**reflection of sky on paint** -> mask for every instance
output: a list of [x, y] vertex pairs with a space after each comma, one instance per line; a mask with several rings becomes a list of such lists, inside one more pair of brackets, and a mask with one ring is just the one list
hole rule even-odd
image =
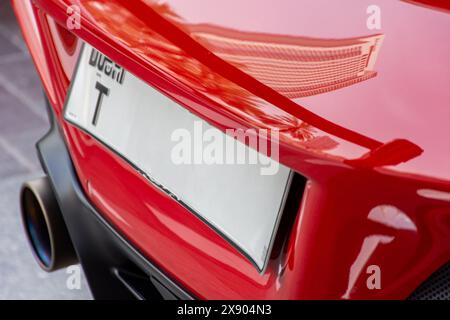
[[[208, 6], [207, 14], [202, 10], [205, 6], [205, 0], [177, 0], [168, 2], [174, 10], [187, 21], [191, 23], [209, 22], [226, 27], [250, 31], [289, 35], [302, 35], [314, 37], [345, 38], [353, 36], [358, 37], [364, 34], [370, 34], [366, 28], [365, 13], [366, 9], [373, 1], [339, 1], [321, 0], [299, 1], [295, 0], [289, 1], [270, 0], [266, 1], [255, 0], [251, 1], [231, 0]], [[345, 26], [347, 31], [330, 26], [329, 21], [339, 22], [340, 27]], [[344, 6], [346, 10], [346, 15], [339, 14]], [[349, 34], [348, 30], [354, 30], [353, 34]], [[206, 14], [208, 20], [204, 21]]]
[[[203, 0], [172, 0], [164, 2], [170, 4], [171, 8], [187, 22], [192, 23], [212, 23], [225, 27], [249, 31], [298, 36], [300, 35], [321, 38], [341, 38], [358, 37], [374, 33], [366, 28], [367, 6], [376, 4], [381, 8], [382, 20], [382, 30], [401, 27], [406, 31], [412, 32], [411, 37], [414, 38], [414, 29], [422, 29], [424, 25], [416, 24], [418, 18], [426, 23], [438, 24], [446, 19], [446, 14], [399, 1], [385, 0], [374, 1], [362, 0], [343, 0], [339, 1], [325, 0], [274, 0], [249, 0], [245, 1], [237, 0], [231, 0], [209, 5]], [[402, 16], [398, 15], [397, 10], [402, 10]], [[390, 8], [383, 11], [383, 7]]]
[[[241, 30], [321, 38], [340, 38], [359, 37], [376, 33], [384, 33], [385, 37], [375, 68], [378, 73], [377, 77], [349, 87], [310, 97], [296, 99], [295, 101], [323, 117], [382, 142], [388, 142], [397, 138], [408, 139], [425, 150], [423, 155], [391, 169], [409, 171], [439, 177], [446, 173], [450, 180], [450, 164], [442, 155], [443, 150], [449, 150], [449, 129], [450, 109], [445, 101], [450, 101], [450, 91], [441, 85], [450, 83], [450, 68], [443, 67], [443, 63], [447, 63], [450, 55], [450, 44], [445, 42], [450, 36], [450, 14], [398, 1], [385, 0], [377, 2], [381, 9], [382, 30], [368, 30], [366, 26], [367, 15], [366, 10], [373, 1], [330, 1], [326, 0], [296, 1], [240, 1], [234, 0], [208, 6], [202, 0], [180, 1], [168, 1], [173, 9], [189, 23], [197, 23], [204, 22]], [[429, 85], [435, 82], [436, 86]]]

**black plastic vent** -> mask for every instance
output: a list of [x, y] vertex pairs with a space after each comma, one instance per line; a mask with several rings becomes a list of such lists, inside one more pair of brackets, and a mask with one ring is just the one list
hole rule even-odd
[[442, 267], [434, 273], [410, 296], [409, 300], [450, 300], [450, 263], [448, 263]]

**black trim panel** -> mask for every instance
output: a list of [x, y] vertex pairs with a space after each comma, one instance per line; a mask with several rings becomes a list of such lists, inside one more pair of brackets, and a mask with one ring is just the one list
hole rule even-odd
[[[149, 297], [145, 293], [156, 289], [162, 298], [185, 299], [189, 300], [194, 298], [167, 276], [145, 257], [105, 220], [89, 202], [85, 196], [73, 167], [72, 162], [57, 122], [47, 101], [48, 112], [52, 129], [37, 143], [38, 154], [43, 168], [49, 177], [54, 192], [61, 210], [74, 246], [85, 273], [94, 298], [99, 299], [132, 299]], [[127, 278], [135, 280], [140, 279], [139, 285], [125, 282]], [[133, 275], [133, 277], [123, 277], [122, 274]], [[151, 298], [157, 296], [152, 293]], [[141, 292], [135, 292], [141, 288]]]

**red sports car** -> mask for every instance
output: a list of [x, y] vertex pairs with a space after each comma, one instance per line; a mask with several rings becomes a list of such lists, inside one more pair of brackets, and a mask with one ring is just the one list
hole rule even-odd
[[424, 299], [450, 298], [450, 65], [450, 3], [443, 0], [353, 0], [339, 1], [317, 0], [204, 1], [198, 0], [11, 0], [46, 93], [51, 129], [36, 145], [46, 177], [24, 183], [21, 196], [22, 214], [26, 232], [41, 268], [51, 271], [80, 262], [95, 298], [182, 299]]

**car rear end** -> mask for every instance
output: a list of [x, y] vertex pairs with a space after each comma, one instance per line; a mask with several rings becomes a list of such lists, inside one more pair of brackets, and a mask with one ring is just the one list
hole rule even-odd
[[[450, 48], [443, 40], [448, 34], [450, 19], [446, 7], [406, 1], [381, 1], [383, 26], [370, 25], [377, 10], [367, 2], [351, 1], [342, 8], [311, 1], [245, 2], [236, 14], [237, 3], [216, 4], [130, 0], [126, 1], [12, 0], [14, 8], [46, 93], [52, 129], [36, 144], [46, 178], [25, 184], [22, 193], [24, 220], [36, 255], [43, 269], [51, 271], [80, 261], [95, 298], [186, 299], [398, 299], [429, 296], [437, 285], [442, 296], [449, 290], [441, 285], [447, 270], [437, 283], [417, 288], [450, 259], [450, 202], [448, 129], [445, 124], [449, 111], [441, 105], [449, 95], [444, 85], [450, 76], [445, 57]], [[428, 26], [406, 32], [403, 25], [387, 12], [401, 13]], [[426, 58], [430, 61], [427, 69], [419, 62]]]

